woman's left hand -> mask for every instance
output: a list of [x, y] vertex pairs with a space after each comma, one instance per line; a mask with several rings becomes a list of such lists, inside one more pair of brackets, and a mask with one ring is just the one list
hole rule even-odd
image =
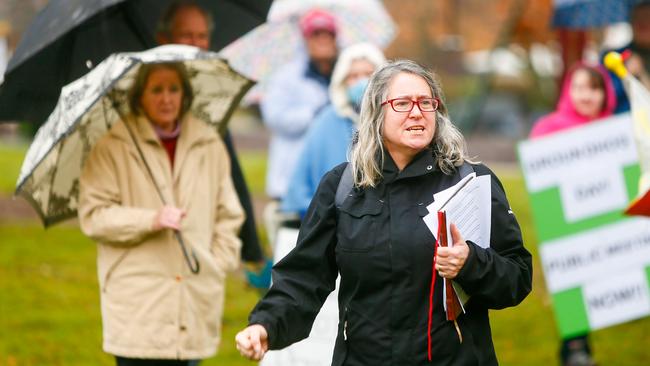
[[436, 270], [439, 272], [440, 276], [449, 279], [454, 279], [462, 268], [469, 254], [469, 248], [457, 227], [452, 223], [450, 227], [453, 245], [448, 247], [437, 247]]

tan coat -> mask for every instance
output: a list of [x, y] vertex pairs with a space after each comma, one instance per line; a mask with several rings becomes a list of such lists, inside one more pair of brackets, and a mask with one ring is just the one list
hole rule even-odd
[[192, 248], [200, 263], [200, 274], [191, 273], [171, 229], [152, 231], [153, 220], [162, 203], [123, 122], [116, 123], [107, 135], [96, 144], [85, 165], [80, 181], [79, 219], [83, 232], [98, 242], [98, 273], [101, 296], [104, 348], [106, 352], [123, 357], [169, 359], [202, 359], [215, 354], [219, 343], [224, 299], [224, 281], [226, 272], [238, 267], [241, 245], [237, 235], [244, 218], [244, 214], [232, 184], [228, 156], [221, 139], [212, 128], [190, 116], [183, 121], [176, 149], [173, 173], [168, 156], [148, 121], [143, 118], [130, 118], [132, 129], [138, 137], [139, 144], [167, 203], [186, 210], [187, 215], [182, 221], [182, 235], [188, 248]]

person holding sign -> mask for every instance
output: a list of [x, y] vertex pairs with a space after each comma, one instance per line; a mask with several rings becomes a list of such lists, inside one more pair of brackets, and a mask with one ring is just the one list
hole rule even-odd
[[[362, 101], [357, 142], [353, 144], [350, 162], [335, 167], [323, 177], [302, 224], [296, 248], [273, 268], [273, 286], [250, 314], [249, 326], [236, 335], [237, 347], [242, 355], [253, 360], [260, 360], [268, 350], [281, 349], [308, 336], [314, 320], [327, 296], [335, 288], [336, 278], [340, 273], [338, 333], [333, 352], [333, 365], [427, 365], [432, 364], [477, 365], [497, 365], [488, 316], [488, 309], [499, 309], [519, 304], [532, 289], [532, 257], [524, 247], [519, 226], [510, 208], [503, 188], [497, 177], [486, 166], [468, 162], [464, 138], [449, 119], [440, 85], [433, 73], [413, 61], [397, 60], [383, 65], [372, 75]], [[423, 220], [434, 194], [460, 182], [462, 167], [468, 167], [479, 176], [489, 175], [491, 184], [491, 232], [487, 249], [463, 239], [463, 235], [454, 225], [451, 237], [452, 246], [435, 249], [436, 239]], [[441, 276], [459, 284], [470, 297], [457, 321], [463, 339], [458, 336], [454, 323], [446, 319], [443, 302]]]
[[[609, 75], [601, 66], [579, 62], [567, 73], [558, 102], [556, 110], [550, 114], [543, 117], [536, 122], [530, 134], [530, 138], [536, 138], [595, 121], [613, 115], [617, 102], [615, 90]], [[583, 334], [568, 339], [562, 340], [559, 353], [562, 365], [567, 366], [584, 366], [595, 365], [591, 356], [591, 348], [589, 344], [588, 334]]]

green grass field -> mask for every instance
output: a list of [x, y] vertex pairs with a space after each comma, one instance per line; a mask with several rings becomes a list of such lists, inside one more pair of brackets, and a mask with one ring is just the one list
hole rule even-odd
[[14, 192], [20, 170], [21, 165], [25, 155], [27, 147], [21, 144], [4, 144], [0, 142], [0, 194], [8, 195]]
[[[101, 325], [95, 263], [95, 245], [81, 234], [75, 224], [64, 224], [45, 230], [35, 221], [16, 219], [0, 221], [0, 365], [82, 365], [114, 365], [113, 358], [101, 351]], [[491, 313], [495, 346], [502, 365], [532, 365], [549, 366], [557, 364], [557, 349], [559, 341], [537, 256], [536, 244], [522, 178], [518, 171], [496, 169], [507, 190], [510, 201], [522, 227], [527, 245], [536, 258], [535, 267], [534, 290], [520, 306]], [[596, 359], [599, 365], [650, 365], [650, 317], [594, 332], [592, 338]], [[223, 339], [219, 355], [202, 363], [202, 365], [254, 365], [239, 356], [234, 347], [234, 334], [246, 324], [247, 315], [258, 298], [257, 292], [246, 287], [239, 274], [233, 274], [228, 282]], [[25, 150], [24, 146], [0, 145], [0, 196], [8, 197], [13, 190]], [[265, 164], [265, 154], [243, 152], [240, 159], [254, 195], [262, 195]]]

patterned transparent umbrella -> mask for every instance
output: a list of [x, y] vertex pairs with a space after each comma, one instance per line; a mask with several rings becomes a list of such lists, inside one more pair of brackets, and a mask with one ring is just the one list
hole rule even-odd
[[111, 55], [87, 74], [64, 87], [54, 110], [37, 134], [26, 155], [17, 184], [16, 193], [27, 199], [39, 214], [45, 226], [76, 216], [78, 202], [79, 178], [84, 162], [94, 144], [120, 117], [128, 114], [127, 92], [140, 65], [147, 63], [172, 62], [183, 62], [188, 70], [195, 96], [191, 110], [195, 116], [214, 126], [218, 130], [223, 130], [231, 114], [253, 82], [236, 72], [217, 53], [202, 51], [195, 47], [176, 45], [168, 45], [137, 53], [120, 53]]
[[384, 48], [394, 39], [397, 27], [381, 2], [377, 0], [275, 0], [272, 4], [267, 21], [222, 50], [223, 54], [231, 63], [235, 67], [247, 76], [254, 79], [263, 84], [272, 73], [290, 60], [304, 52], [304, 44], [298, 24], [300, 17], [311, 9], [316, 8], [325, 10], [333, 14], [336, 18], [338, 31], [337, 40], [339, 46], [344, 47], [359, 42], [369, 42]]

